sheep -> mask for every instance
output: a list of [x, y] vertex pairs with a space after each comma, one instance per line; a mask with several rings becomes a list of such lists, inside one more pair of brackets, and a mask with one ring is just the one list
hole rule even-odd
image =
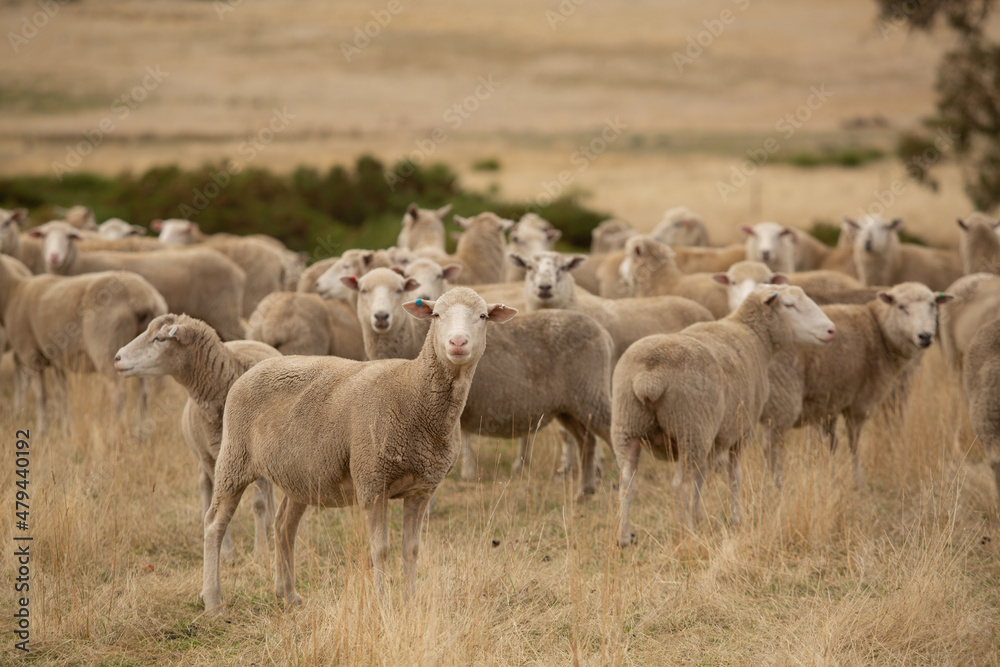
[[45, 428], [46, 394], [42, 372], [47, 365], [62, 373], [67, 370], [102, 373], [116, 388], [118, 411], [124, 407], [124, 387], [117, 381], [112, 364], [114, 351], [143, 331], [151, 320], [168, 311], [165, 300], [150, 283], [139, 275], [125, 271], [91, 273], [73, 277], [46, 275], [25, 277], [22, 270], [12, 269], [13, 261], [4, 257], [0, 262], [0, 323], [5, 327], [20, 371], [29, 373], [35, 391], [37, 424], [40, 431]]
[[402, 268], [402, 275], [406, 278], [411, 278], [417, 281], [420, 288], [416, 295], [417, 298], [430, 301], [436, 299], [451, 288], [451, 284], [461, 271], [463, 266], [456, 264], [448, 264], [443, 267], [436, 262], [426, 258], [419, 258]]
[[[20, 409], [23, 404], [26, 383], [31, 381], [25, 369], [20, 366], [15, 359], [14, 364], [14, 405], [16, 410]], [[27, 279], [33, 275], [24, 264], [12, 257], [0, 254], [0, 262], [5, 263], [8, 271], [18, 278]], [[9, 350], [15, 357], [13, 349], [10, 344], [10, 339], [4, 327], [0, 323], [0, 354], [4, 354]], [[0, 303], [0, 322], [2, 322], [2, 310], [5, 304]]]
[[637, 235], [626, 242], [626, 256], [620, 267], [621, 276], [630, 289], [630, 294], [635, 297], [645, 297], [669, 295], [685, 297], [705, 306], [715, 318], [725, 317], [729, 311], [726, 289], [707, 273], [685, 274], [677, 266], [674, 251], [647, 235]]
[[434, 259], [442, 259], [447, 255], [446, 246], [445, 230], [443, 219], [452, 209], [453, 205], [449, 204], [435, 210], [419, 208], [417, 204], [411, 203], [404, 214], [402, 221], [402, 228], [397, 239], [397, 246], [413, 251], [416, 255]]
[[902, 283], [891, 288], [879, 291], [876, 299], [863, 305], [829, 305], [821, 309], [835, 324], [838, 334], [833, 344], [821, 348], [807, 347], [789, 349], [775, 356], [769, 369], [771, 392], [759, 419], [765, 430], [765, 445], [774, 477], [780, 484], [782, 472], [781, 456], [784, 435], [790, 428], [811, 425], [822, 425], [829, 439], [831, 453], [835, 453], [837, 446], [836, 424], [838, 416], [844, 416], [854, 469], [855, 484], [860, 489], [864, 484], [858, 448], [861, 429], [877, 408], [895, 391], [903, 402], [909, 386], [909, 376], [915, 371], [923, 350], [930, 346], [936, 333], [939, 307], [955, 298], [950, 294], [934, 293], [920, 283]]
[[447, 263], [454, 262], [464, 267], [456, 282], [463, 285], [473, 285], [499, 282], [503, 280], [505, 269], [505, 246], [504, 233], [512, 227], [514, 223], [489, 212], [485, 212], [471, 218], [464, 218], [455, 214], [454, 222], [465, 230], [458, 243], [455, 254], [441, 261]]
[[1000, 273], [1000, 237], [996, 234], [1000, 228], [1000, 220], [994, 220], [979, 212], [974, 212], [965, 219], [957, 218], [957, 223], [961, 230], [959, 251], [962, 259], [964, 274], [970, 274], [979, 272]]
[[995, 320], [980, 328], [969, 347], [967, 355], [969, 362], [965, 367], [962, 378], [964, 391], [969, 404], [969, 413], [972, 426], [984, 449], [993, 473], [998, 495], [1000, 497], [1000, 320]]
[[330, 291], [328, 298], [347, 298], [347, 292], [338, 293], [341, 277], [353, 275], [360, 276], [370, 269], [375, 258], [375, 251], [359, 249], [349, 249], [339, 257], [332, 257], [318, 261], [306, 269], [302, 274], [298, 282], [297, 291], [307, 293], [321, 293], [318, 285], [319, 279], [334, 266], [338, 267], [325, 282], [326, 289]]
[[75, 229], [63, 222], [54, 221], [33, 229], [28, 233], [44, 240], [44, 253], [47, 272], [62, 275], [75, 275], [110, 270], [129, 270], [143, 276], [163, 295], [171, 312], [181, 312], [203, 320], [216, 329], [225, 341], [243, 338], [243, 327], [240, 320], [246, 275], [238, 266], [222, 255], [211, 249], [194, 248], [169, 252], [98, 252], [86, 253], [78, 252], [77, 243], [79, 236]]
[[975, 273], [961, 277], [945, 290], [956, 297], [953, 301], [942, 306], [940, 311], [939, 334], [943, 356], [958, 378], [962, 376], [965, 355], [973, 338], [981, 327], [1000, 317], [1000, 277], [992, 273]]
[[728, 303], [730, 311], [735, 310], [747, 294], [763, 284], [791, 284], [802, 288], [810, 298], [820, 305], [831, 303], [842, 303], [839, 298], [848, 298], [853, 302], [857, 298], [863, 299], [863, 303], [875, 298], [875, 294], [865, 288], [856, 280], [840, 272], [823, 270], [799, 272], [789, 274], [775, 273], [765, 264], [760, 262], [744, 261], [733, 264], [726, 273], [719, 273], [712, 276], [716, 281], [727, 286]]
[[42, 243], [38, 240], [20, 232], [20, 227], [28, 220], [28, 209], [20, 208], [9, 210], [0, 208], [0, 253], [17, 259], [27, 267], [34, 274], [45, 273], [44, 260], [42, 254]]
[[98, 233], [101, 237], [109, 239], [123, 239], [135, 236], [141, 237], [146, 235], [147, 229], [138, 225], [131, 224], [119, 218], [111, 218], [98, 225]]
[[[566, 311], [541, 311], [520, 317], [513, 324], [491, 334], [491, 344], [483, 359], [461, 420], [464, 433], [461, 475], [464, 480], [475, 479], [476, 467], [469, 434], [476, 433], [514, 438], [526, 437], [555, 418], [574, 436], [580, 450], [582, 465], [581, 494], [592, 494], [596, 469], [594, 433], [607, 440], [610, 415], [610, 372], [614, 345], [609, 334], [590, 317]], [[363, 291], [358, 301], [358, 314], [369, 359], [412, 358], [420, 351], [426, 329], [400, 318], [399, 310], [407, 293], [417, 289], [416, 282], [384, 269], [376, 269], [360, 279], [344, 278], [345, 284]], [[516, 284], [523, 298], [524, 286]]]
[[787, 273], [825, 268], [823, 264], [830, 254], [830, 249], [814, 237], [806, 232], [772, 222], [762, 222], [753, 226], [743, 225], [739, 228], [747, 237], [745, 243], [745, 260], [766, 263], [773, 271]]
[[591, 255], [610, 253], [623, 248], [627, 239], [638, 233], [627, 222], [617, 219], [608, 219], [598, 224], [592, 231]]
[[710, 246], [708, 231], [703, 218], [683, 205], [666, 210], [660, 223], [654, 228], [651, 236], [660, 242], [671, 247], [684, 246]]
[[215, 250], [230, 259], [246, 273], [242, 317], [249, 317], [263, 298], [269, 294], [285, 289], [288, 259], [285, 255], [288, 251], [279, 242], [280, 249], [273, 244], [258, 237], [244, 237], [226, 234], [204, 235], [195, 223], [187, 220], [170, 219], [153, 221], [152, 228], [159, 231], [159, 240], [164, 243], [176, 245], [200, 245]]
[[856, 230], [857, 235], [854, 241], [854, 258], [859, 277], [864, 285], [892, 285], [903, 282], [920, 282], [935, 290], [944, 290], [962, 275], [962, 262], [957, 252], [922, 247], [917, 245], [900, 243], [898, 232], [904, 225], [900, 218], [889, 222], [870, 216], [845, 221]]
[[315, 293], [275, 292], [264, 298], [249, 319], [246, 334], [247, 339], [260, 341], [273, 347], [285, 355], [330, 355], [357, 360], [366, 360], [360, 326], [353, 307], [346, 301], [339, 299], [325, 300]]
[[91, 208], [83, 205], [75, 205], [67, 209], [58, 209], [61, 215], [63, 220], [75, 228], [81, 231], [94, 232], [98, 231], [95, 216]]
[[90, 235], [86, 232], [78, 232], [81, 237], [77, 245], [79, 251], [84, 252], [104, 251], [125, 252], [152, 252], [172, 249], [172, 246], [162, 243], [158, 239], [141, 236], [131, 236], [116, 239], [106, 238], [99, 235]]
[[[214, 484], [216, 463], [221, 445], [223, 414], [227, 395], [234, 382], [250, 368], [264, 359], [281, 356], [277, 350], [261, 342], [241, 340], [223, 343], [213, 329], [201, 320], [184, 315], [164, 314], [151, 321], [146, 329], [116, 352], [113, 365], [121, 377], [144, 377], [171, 376], [184, 388], [188, 396], [181, 418], [181, 428], [186, 443], [198, 461], [202, 519], [208, 511]], [[273, 523], [274, 509], [270, 482], [261, 477], [256, 484], [253, 505], [255, 517], [255, 551], [259, 556], [267, 553], [266, 535]], [[229, 559], [232, 555], [232, 544], [227, 532], [223, 549]]]
[[555, 252], [536, 252], [528, 258], [511, 252], [508, 256], [513, 264], [526, 271], [524, 290], [527, 313], [549, 308], [571, 310], [589, 315], [610, 333], [615, 345], [613, 365], [629, 346], [640, 338], [656, 333], [669, 333], [681, 330], [691, 324], [714, 320], [713, 316], [705, 307], [686, 298], [671, 296], [643, 298], [607, 299], [596, 296], [576, 287], [572, 273], [587, 257], [583, 255], [565, 255]]
[[679, 333], [647, 336], [630, 347], [621, 358], [613, 374], [612, 444], [621, 474], [619, 489], [620, 512], [618, 542], [623, 547], [631, 543], [629, 512], [637, 481], [635, 477], [640, 450], [645, 441], [657, 458], [677, 458], [678, 464], [673, 483], [683, 523], [693, 530], [700, 513], [700, 490], [709, 455], [729, 453], [729, 469], [732, 498], [731, 522], [739, 523], [740, 445], [749, 440], [769, 394], [768, 366], [775, 355], [795, 343], [824, 345], [834, 338], [836, 330], [829, 318], [796, 286], [769, 286], [753, 292], [737, 310], [721, 321], [695, 324]]
[[[555, 242], [561, 237], [561, 232], [553, 227], [548, 221], [533, 213], [526, 213], [511, 229], [508, 240], [509, 251], [525, 256], [531, 256], [534, 252], [549, 251], [554, 249]], [[518, 282], [524, 280], [524, 270], [509, 262], [506, 266], [506, 282]]]
[[458, 452], [458, 423], [486, 345], [487, 322], [504, 323], [517, 312], [500, 304], [488, 304], [470, 289], [458, 287], [433, 302], [408, 302], [404, 309], [417, 319], [431, 319], [430, 330], [416, 359], [359, 362], [330, 357], [282, 357], [265, 360], [245, 373], [231, 388], [225, 409], [221, 451], [216, 466], [216, 484], [205, 522], [203, 586], [201, 596], [207, 610], [216, 610], [221, 604], [219, 552], [226, 529], [247, 485], [263, 476], [285, 491], [275, 521], [275, 593], [289, 605], [302, 604], [294, 583], [294, 544], [298, 524], [307, 506], [342, 507], [357, 504], [367, 517], [375, 589], [382, 600], [384, 569], [388, 553], [387, 508], [389, 498], [403, 498], [403, 549], [404, 571], [410, 595], [415, 592], [415, 576], [421, 524], [432, 495], [454, 463]]

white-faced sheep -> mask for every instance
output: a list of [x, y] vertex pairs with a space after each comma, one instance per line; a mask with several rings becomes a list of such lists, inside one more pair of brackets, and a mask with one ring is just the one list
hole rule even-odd
[[1000, 317], [1000, 277], [992, 273], [975, 273], [961, 277], [945, 290], [956, 298], [952, 301], [941, 306], [940, 312], [939, 333], [943, 356], [951, 368], [961, 377], [964, 364], [964, 358], [973, 338], [981, 327]]
[[98, 233], [101, 237], [109, 239], [123, 239], [135, 236], [141, 237], [147, 235], [147, 229], [138, 225], [131, 224], [119, 218], [111, 218], [98, 225]]
[[753, 292], [736, 311], [723, 320], [694, 325], [678, 333], [645, 337], [628, 349], [616, 366], [613, 377], [612, 444], [621, 473], [619, 490], [620, 504], [619, 545], [626, 546], [633, 540], [629, 527], [629, 510], [637, 482], [635, 475], [641, 450], [645, 442], [657, 458], [673, 458], [679, 460], [673, 482], [682, 521], [693, 530], [700, 512], [700, 491], [709, 456], [729, 453], [729, 469], [732, 494], [732, 522], [739, 522], [740, 445], [749, 440], [769, 394], [768, 367], [774, 355], [795, 343], [822, 344], [832, 340], [836, 331], [833, 324], [799, 287], [773, 286]]
[[714, 279], [727, 287], [729, 309], [734, 311], [747, 295], [762, 284], [790, 284], [800, 287], [819, 305], [859, 301], [863, 303], [876, 298], [876, 292], [861, 285], [860, 282], [841, 272], [824, 270], [797, 272], [786, 274], [773, 272], [767, 265], [760, 262], [744, 261], [735, 264], [726, 272], [713, 275]]
[[225, 341], [243, 338], [243, 327], [240, 320], [246, 275], [239, 267], [226, 257], [211, 249], [194, 248], [169, 252], [79, 252], [77, 245], [79, 237], [75, 229], [65, 223], [56, 221], [31, 229], [30, 234], [44, 239], [44, 253], [47, 272], [62, 275], [75, 275], [112, 270], [134, 271], [148, 280], [163, 296], [171, 312], [185, 313], [203, 320], [216, 329]]
[[1000, 273], [1000, 238], [997, 233], [1000, 229], [1000, 220], [995, 220], [979, 212], [975, 212], [964, 219], [958, 218], [957, 223], [961, 230], [960, 243], [959, 248], [965, 274], [984, 272], [996, 274]]
[[[118, 350], [114, 358], [114, 366], [121, 377], [152, 377], [170, 375], [187, 391], [188, 399], [181, 417], [181, 428], [185, 441], [199, 463], [199, 484], [203, 518], [211, 501], [215, 475], [215, 466], [221, 444], [223, 416], [227, 395], [234, 382], [256, 363], [268, 358], [281, 356], [277, 350], [260, 342], [243, 340], [223, 343], [214, 330], [202, 321], [183, 315], [165, 314], [150, 322], [147, 329]], [[267, 552], [267, 533], [273, 523], [274, 509], [270, 483], [263, 478], [257, 480], [253, 504], [256, 534], [255, 551], [261, 555]], [[232, 545], [228, 535], [223, 548], [227, 556], [232, 556]]]
[[[590, 317], [566, 311], [543, 311], [522, 316], [510, 325], [491, 333], [491, 343], [484, 357], [462, 416], [464, 436], [461, 474], [463, 479], [475, 479], [476, 464], [471, 447], [471, 434], [518, 438], [526, 437], [555, 418], [573, 435], [579, 448], [582, 465], [582, 492], [589, 495], [594, 489], [596, 434], [607, 440], [610, 416], [610, 378], [613, 343], [608, 333]], [[418, 353], [425, 335], [423, 327], [402, 320], [401, 305], [419, 287], [416, 282], [384, 269], [376, 269], [357, 281], [361, 293], [358, 300], [358, 313], [369, 358], [412, 358]], [[520, 290], [523, 300], [524, 286], [515, 283]]]
[[249, 319], [247, 327], [247, 338], [268, 344], [285, 355], [329, 355], [358, 360], [366, 359], [360, 326], [353, 306], [341, 299], [322, 299], [318, 294], [293, 292], [276, 292], [264, 298]]
[[[555, 242], [561, 237], [561, 232], [553, 227], [550, 222], [533, 213], [526, 213], [511, 229], [508, 239], [508, 252], [528, 257], [536, 252], [549, 251], [553, 250]], [[506, 267], [506, 282], [518, 282], [524, 280], [524, 269], [509, 263]]]
[[284, 289], [290, 256], [283, 246], [279, 247], [258, 237], [244, 237], [226, 234], [207, 236], [201, 233], [196, 223], [186, 220], [170, 219], [153, 221], [152, 228], [159, 231], [159, 241], [168, 244], [185, 246], [198, 245], [213, 249], [227, 257], [245, 272], [246, 280], [244, 289], [242, 317], [249, 317], [263, 298], [270, 294]]
[[23, 208], [19, 208], [11, 210], [0, 209], [0, 254], [11, 256], [23, 263], [34, 275], [46, 272], [42, 252], [42, 244], [40, 240], [20, 232], [20, 227], [28, 220], [28, 210]]
[[609, 253], [623, 248], [627, 239], [638, 233], [625, 221], [613, 218], [601, 222], [591, 232], [592, 237], [591, 252], [592, 256]]
[[216, 467], [216, 486], [205, 523], [205, 550], [202, 597], [207, 610], [221, 606], [219, 551], [226, 529], [246, 487], [263, 476], [285, 491], [275, 522], [276, 551], [275, 582], [277, 595], [291, 605], [302, 603], [294, 585], [294, 542], [299, 522], [307, 506], [342, 507], [357, 504], [367, 518], [375, 588], [381, 598], [384, 566], [389, 550], [387, 511], [389, 498], [403, 498], [403, 549], [404, 571], [410, 593], [414, 592], [416, 565], [422, 520], [434, 492], [458, 456], [458, 423], [486, 344], [487, 322], [507, 322], [517, 311], [485, 301], [470, 289], [454, 288], [435, 302], [407, 302], [405, 310], [415, 317], [431, 320], [430, 330], [416, 359], [358, 362], [329, 357], [283, 357], [263, 361], [241, 377], [231, 389], [225, 411], [222, 448]]
[[935, 290], [942, 290], [962, 276], [962, 261], [957, 252], [923, 247], [918, 245], [900, 242], [898, 233], [904, 223], [900, 218], [890, 222], [871, 216], [864, 216], [855, 221], [847, 220], [848, 224], [855, 227], [854, 258], [860, 280], [866, 285], [893, 285], [903, 282], [920, 282]]
[[963, 373], [963, 386], [969, 405], [970, 418], [973, 428], [981, 443], [993, 472], [999, 499], [1000, 497], [1000, 320], [995, 320], [980, 328], [968, 349], [968, 362]]
[[[844, 417], [857, 487], [864, 485], [857, 445], [865, 423], [893, 391], [901, 394], [904, 401], [908, 385], [908, 377], [915, 369], [923, 350], [929, 347], [937, 330], [939, 306], [951, 300], [953, 295], [932, 292], [919, 283], [903, 283], [878, 292], [876, 299], [862, 305], [828, 305], [821, 309], [836, 325], [837, 335], [832, 344], [821, 348], [801, 347], [786, 350], [775, 357], [769, 369], [771, 392], [760, 419], [765, 431], [765, 444], [774, 476], [781, 480], [781, 453], [785, 434], [790, 428], [811, 425], [822, 426], [829, 438], [831, 453], [837, 449], [836, 423], [839, 416]], [[732, 285], [732, 299], [739, 303], [738, 285]]]
[[766, 263], [773, 271], [787, 273], [827, 268], [822, 265], [832, 250], [805, 231], [771, 222], [762, 222], [753, 226], [743, 225], [739, 228], [747, 236], [745, 244], [745, 260]]
[[28, 277], [10, 268], [9, 259], [0, 259], [0, 305], [2, 309], [2, 325], [6, 328], [19, 368], [31, 375], [35, 391], [38, 429], [45, 428], [46, 396], [43, 369], [50, 366], [59, 371], [97, 372], [111, 380], [116, 389], [118, 410], [124, 406], [124, 388], [114, 374], [113, 359], [116, 350], [146, 328], [151, 320], [168, 311], [163, 297], [141, 276], [126, 271], [94, 273], [75, 277], [44, 275]]
[[[349, 249], [339, 257], [327, 258], [316, 262], [304, 270], [298, 282], [297, 291], [307, 293], [327, 293], [326, 298], [350, 298], [347, 291], [340, 283], [341, 278], [353, 275], [360, 276], [372, 268], [376, 268], [374, 264], [376, 252], [372, 250], [356, 249]], [[319, 284], [320, 280], [329, 270], [330, 274], [324, 281], [322, 289]]]
[[397, 246], [413, 251], [417, 256], [426, 257], [437, 260], [442, 260], [446, 255], [446, 244], [444, 218], [452, 209], [452, 205], [448, 204], [436, 210], [420, 208], [414, 203], [409, 205], [402, 219], [402, 228], [397, 239]]
[[698, 214], [684, 206], [679, 206], [667, 210], [660, 221], [650, 235], [665, 245], [673, 247], [710, 246], [708, 231], [703, 218]]
[[626, 243], [625, 258], [619, 269], [623, 280], [629, 287], [630, 294], [635, 297], [646, 297], [672, 295], [688, 298], [704, 306], [717, 318], [724, 317], [729, 311], [728, 300], [725, 288], [708, 273], [686, 274], [677, 267], [675, 251], [646, 235], [636, 235]]
[[454, 222], [465, 230], [457, 246], [455, 254], [441, 260], [442, 264], [456, 262], [463, 267], [461, 274], [456, 277], [456, 283], [464, 285], [475, 285], [501, 282], [504, 278], [506, 262], [505, 256], [506, 248], [504, 233], [515, 224], [488, 211], [469, 218], [454, 215]]
[[83, 205], [75, 205], [67, 209], [57, 208], [58, 212], [62, 215], [63, 220], [78, 230], [89, 232], [96, 232], [98, 229], [95, 216], [91, 208]]

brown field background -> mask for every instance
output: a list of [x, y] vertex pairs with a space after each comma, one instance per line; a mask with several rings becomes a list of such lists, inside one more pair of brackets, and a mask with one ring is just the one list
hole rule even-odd
[[[996, 494], [956, 381], [934, 348], [925, 357], [903, 424], [870, 423], [861, 444], [867, 487], [853, 491], [846, 445], [832, 459], [818, 433], [803, 429], [788, 437], [785, 487], [774, 488], [758, 445], [748, 447], [744, 463], [745, 526], [730, 526], [725, 475], [711, 474], [705, 493], [706, 518], [696, 536], [680, 531], [669, 486], [674, 467], [643, 456], [632, 520], [638, 544], [621, 551], [614, 544], [616, 466], [608, 453], [598, 495], [577, 505], [573, 486], [554, 479], [557, 434], [542, 433], [531, 473], [511, 479], [512, 442], [477, 439], [481, 481], [445, 480], [424, 533], [416, 599], [405, 603], [396, 584], [384, 609], [371, 591], [364, 523], [358, 511], [309, 511], [299, 532], [297, 576], [305, 607], [284, 613], [274, 600], [268, 562], [251, 556], [252, 514], [242, 506], [233, 525], [236, 560], [223, 568], [223, 599], [232, 606], [221, 618], [205, 619], [199, 601], [202, 553], [195, 464], [179, 434], [184, 392], [169, 379], [154, 386], [152, 436], [139, 438], [134, 400], [122, 418], [115, 414], [100, 377], [71, 377], [66, 409], [54, 409], [51, 432], [31, 439], [32, 661], [44, 665], [420, 664], [994, 665], [1000, 663], [1000, 559]], [[106, 173], [237, 158], [239, 144], [266, 125], [276, 107], [296, 117], [252, 162], [281, 172], [307, 165], [349, 164], [364, 151], [394, 163], [441, 127], [448, 135], [429, 158], [452, 165], [466, 185], [517, 199], [535, 198], [612, 117], [629, 126], [571, 185], [589, 204], [649, 229], [669, 206], [684, 204], [704, 213], [718, 242], [736, 239], [735, 224], [769, 219], [804, 226], [867, 208], [894, 183], [903, 190], [887, 211], [936, 244], [955, 244], [954, 218], [970, 211], [957, 166], [944, 164], [937, 194], [915, 186], [894, 159], [854, 169], [766, 164], [726, 202], [715, 185], [754, 148], [775, 137], [786, 153], [854, 145], [887, 148], [933, 110], [934, 71], [949, 35], [879, 34], [872, 2], [583, 2], [553, 29], [545, 16], [558, 2], [401, 1], [402, 11], [348, 64], [340, 46], [389, 2], [243, 1], [219, 16], [220, 2], [83, 1], [63, 5], [28, 42], [0, 57], [0, 174], [45, 173], [105, 117], [117, 124], [79, 168]], [[14, 409], [9, 360], [0, 369], [0, 427], [9, 462], [0, 467], [0, 537], [15, 533], [13, 432], [33, 425], [33, 401]], [[735, 20], [681, 73], [672, 57], [725, 9]], [[111, 105], [157, 66], [170, 74], [124, 120], [117, 120]], [[834, 93], [789, 140], [774, 125], [805, 102], [813, 85]], [[502, 84], [453, 130], [444, 114], [490, 76]], [[40, 9], [34, 1], [0, 4], [0, 25], [13, 32]], [[15, 608], [13, 539], [4, 538], [1, 609]], [[391, 584], [401, 582], [399, 508], [392, 508]], [[15, 664], [11, 617], [5, 611], [0, 664]], [[845, 130], [845, 121], [884, 116], [889, 126]], [[473, 161], [499, 158], [500, 172], [476, 172]]]

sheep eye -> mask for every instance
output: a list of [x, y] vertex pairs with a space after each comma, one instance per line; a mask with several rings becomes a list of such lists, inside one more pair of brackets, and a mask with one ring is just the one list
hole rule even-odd
[[432, 317], [434, 318], [438, 318], [441, 316], [438, 313], [434, 312], [433, 314], [432, 312]]
[[909, 313], [908, 312], [907, 308], [903, 305], [899, 305], [899, 309], [905, 314]]
[[487, 317], [487, 315], [485, 314], [481, 314], [480, 317], [480, 319], [485, 320]]

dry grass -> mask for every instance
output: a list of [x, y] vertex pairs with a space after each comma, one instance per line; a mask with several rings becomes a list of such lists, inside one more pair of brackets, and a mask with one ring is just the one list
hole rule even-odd
[[[71, 427], [57, 427], [51, 436], [32, 438], [31, 533], [35, 539], [31, 588], [32, 658], [40, 664], [537, 664], [890, 664], [979, 665], [1000, 663], [1000, 563], [997, 504], [988, 471], [970, 433], [960, 395], [948, 390], [944, 365], [935, 349], [924, 362], [903, 429], [869, 428], [862, 444], [869, 489], [851, 492], [848, 456], [841, 450], [833, 463], [814, 432], [794, 432], [788, 444], [785, 488], [773, 488], [758, 449], [750, 446], [744, 462], [746, 526], [728, 526], [728, 487], [722, 474], [711, 475], [705, 498], [708, 518], [696, 536], [679, 531], [670, 491], [672, 467], [643, 456], [633, 520], [638, 544], [623, 551], [613, 546], [616, 501], [613, 464], [594, 499], [576, 505], [570, 486], [552, 479], [556, 439], [546, 432], [529, 478], [508, 479], [512, 443], [480, 440], [480, 483], [446, 479], [424, 534], [416, 601], [406, 605], [394, 586], [387, 608], [379, 608], [371, 587], [363, 521], [358, 510], [308, 512], [298, 536], [298, 583], [306, 601], [304, 608], [284, 613], [272, 593], [268, 564], [252, 559], [252, 517], [242, 507], [233, 526], [237, 558], [223, 569], [224, 618], [204, 619], [200, 603], [201, 535], [193, 460], [185, 451], [178, 425], [183, 393], [165, 381], [155, 395], [157, 420], [150, 441], [141, 441], [106, 411], [105, 389], [97, 378], [73, 378], [70, 400]], [[5, 465], [0, 478], [3, 535], [13, 533], [13, 465]], [[0, 418], [8, 442], [17, 428], [31, 425], [30, 412], [14, 413], [6, 400]], [[398, 505], [392, 508], [392, 582], [400, 582]], [[12, 582], [12, 559], [4, 559], [3, 581]], [[11, 586], [4, 586], [4, 608], [13, 607]], [[9, 635], [2, 655], [14, 654]]]

